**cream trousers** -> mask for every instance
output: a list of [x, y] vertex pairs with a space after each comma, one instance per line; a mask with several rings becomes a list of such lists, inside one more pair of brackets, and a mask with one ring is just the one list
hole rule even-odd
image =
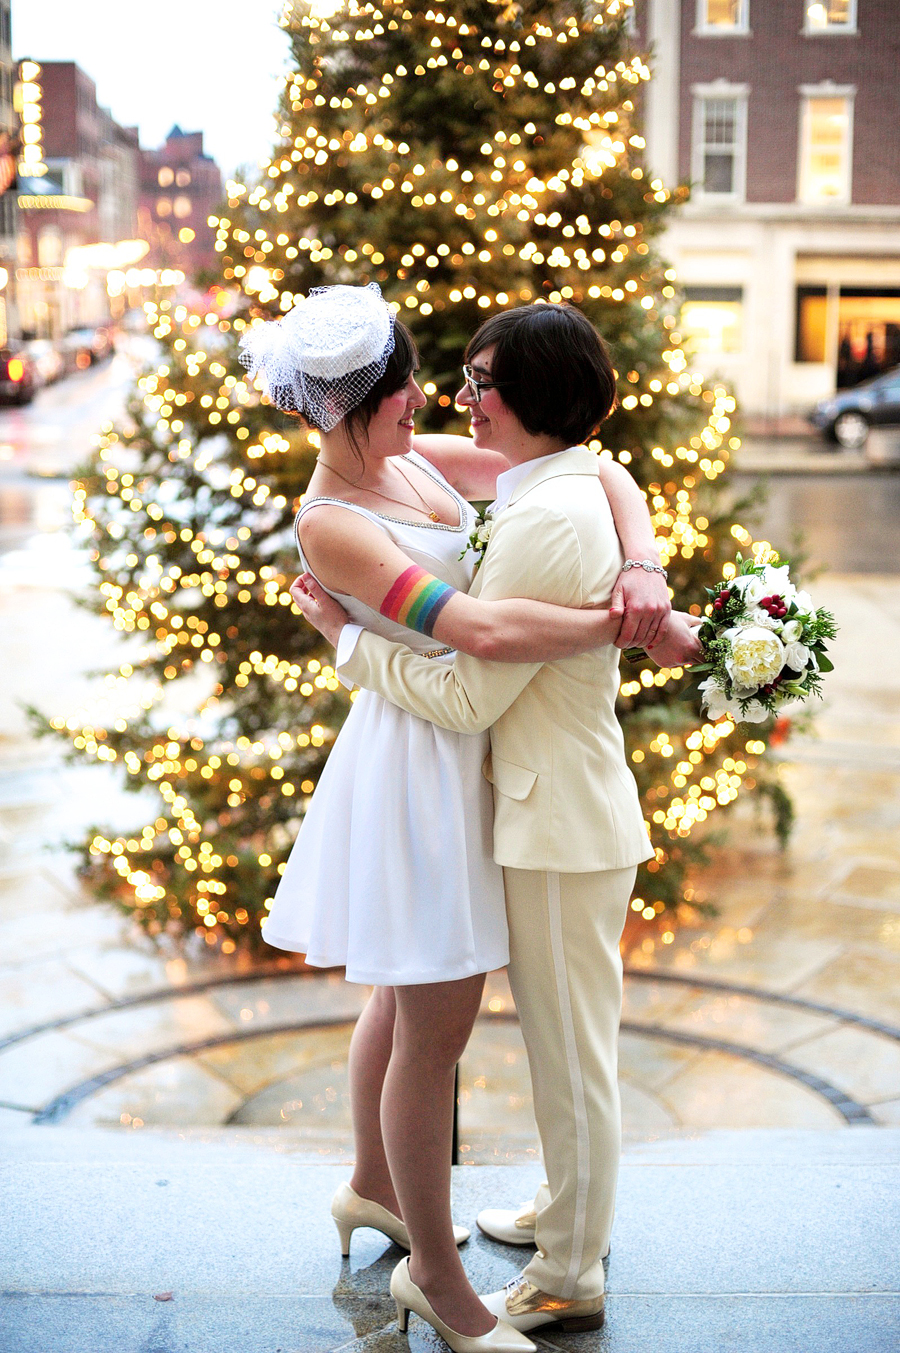
[[617, 1044], [622, 995], [622, 965], [618, 947], [637, 869], [630, 868], [592, 873], [551, 873], [505, 868], [504, 873], [510, 940], [509, 977], [528, 1053], [536, 1115], [548, 1184], [539, 1191], [536, 1233], [538, 1252], [523, 1272], [539, 1289], [562, 1298], [582, 1300], [604, 1291], [602, 1260], [607, 1251], [613, 1218], [621, 1138], [620, 1104], [617, 1081]]

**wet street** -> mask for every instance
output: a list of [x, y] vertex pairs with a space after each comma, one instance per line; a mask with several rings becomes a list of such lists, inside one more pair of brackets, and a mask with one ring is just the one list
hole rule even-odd
[[0, 553], [19, 547], [39, 533], [52, 533], [71, 523], [69, 476], [90, 451], [91, 440], [103, 422], [120, 416], [141, 353], [136, 345], [126, 353], [117, 353], [109, 362], [76, 374], [40, 391], [32, 403], [25, 406], [0, 406]]
[[[119, 411], [138, 357], [120, 354], [110, 363], [51, 387], [26, 409], [0, 409], [0, 637], [4, 657], [0, 711], [0, 1126], [55, 1122], [112, 1129], [247, 1134], [242, 1140], [308, 1158], [345, 1160], [351, 1149], [346, 1080], [347, 1043], [365, 992], [329, 975], [236, 969], [203, 954], [160, 952], [119, 913], [85, 894], [60, 843], [94, 820], [131, 821], [142, 809], [103, 768], [64, 768], [58, 747], [32, 738], [20, 702], [59, 714], [90, 700], [98, 685], [86, 672], [122, 659], [112, 628], [73, 605], [85, 575], [68, 541], [69, 479], [98, 424]], [[799, 527], [812, 563], [825, 568], [813, 588], [842, 624], [828, 696], [813, 736], [795, 738], [781, 750], [780, 775], [796, 802], [798, 821], [790, 851], [782, 855], [750, 804], [741, 806], [727, 843], [697, 886], [717, 913], [679, 931], [668, 946], [643, 936], [628, 949], [621, 1069], [625, 1134], [631, 1141], [717, 1127], [843, 1128], [857, 1123], [900, 1123], [900, 496], [900, 474], [832, 468], [769, 475], [769, 496], [757, 535], [788, 551]], [[504, 1163], [534, 1160], [537, 1147], [524, 1049], [504, 979], [495, 974], [462, 1068], [461, 1150], [467, 1162]], [[742, 487], [773, 459], [758, 447]]]
[[833, 572], [888, 574], [900, 573], [900, 469], [852, 473], [840, 472], [737, 474], [734, 478], [735, 494], [743, 494], [762, 483], [766, 497], [759, 511], [759, 537], [767, 539], [788, 558], [805, 558], [805, 568], [812, 573], [826, 569]]

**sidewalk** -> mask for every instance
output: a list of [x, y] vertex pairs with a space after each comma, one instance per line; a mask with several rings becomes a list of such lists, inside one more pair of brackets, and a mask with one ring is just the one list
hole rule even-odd
[[[353, 1233], [350, 1261], [342, 1261], [328, 1206], [343, 1169], [305, 1165], [234, 1146], [185, 1143], [173, 1135], [119, 1137], [52, 1129], [17, 1133], [7, 1140], [3, 1190], [8, 1210], [0, 1247], [4, 1353], [418, 1353], [447, 1349], [415, 1315], [408, 1336], [399, 1334], [387, 1282], [402, 1252], [373, 1230]], [[607, 1281], [607, 1322], [602, 1331], [579, 1335], [537, 1335], [542, 1353], [887, 1353], [900, 1345], [896, 1242], [900, 1220], [900, 1131], [860, 1128], [851, 1133], [729, 1132], [632, 1147], [623, 1160]], [[534, 1166], [455, 1170], [454, 1217], [474, 1230], [460, 1253], [478, 1291], [495, 1290], [519, 1271], [525, 1251], [491, 1242], [474, 1227], [479, 1208], [529, 1198], [541, 1176]]]
[[732, 466], [739, 473], [767, 475], [802, 474], [847, 475], [874, 473], [876, 469], [868, 463], [864, 450], [848, 450], [827, 442], [818, 434], [807, 432], [802, 434], [780, 435], [762, 435], [747, 433], [742, 439], [741, 447], [732, 454]]

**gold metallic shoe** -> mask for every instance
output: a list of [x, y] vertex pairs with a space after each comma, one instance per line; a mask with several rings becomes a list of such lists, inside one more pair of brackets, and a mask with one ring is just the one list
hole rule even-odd
[[543, 1292], [524, 1276], [520, 1276], [508, 1282], [502, 1291], [489, 1294], [480, 1298], [487, 1309], [514, 1328], [524, 1332], [555, 1325], [565, 1332], [582, 1332], [600, 1328], [604, 1322], [605, 1295], [579, 1300], [568, 1300]]
[[463, 1335], [447, 1326], [434, 1311], [425, 1295], [409, 1276], [408, 1268], [409, 1260], [405, 1257], [392, 1272], [390, 1289], [397, 1305], [398, 1325], [401, 1333], [407, 1332], [409, 1312], [413, 1311], [433, 1327], [454, 1353], [536, 1353], [536, 1346], [524, 1335], [499, 1318], [493, 1329], [484, 1335], [474, 1336]]
[[[348, 1183], [342, 1183], [337, 1190], [331, 1203], [331, 1212], [339, 1233], [342, 1257], [349, 1257], [351, 1235], [355, 1229], [365, 1227], [380, 1231], [395, 1243], [406, 1250], [411, 1249], [408, 1231], [403, 1221], [387, 1209], [373, 1201], [360, 1197]], [[456, 1244], [461, 1245], [470, 1237], [468, 1228], [454, 1225], [453, 1230]]]

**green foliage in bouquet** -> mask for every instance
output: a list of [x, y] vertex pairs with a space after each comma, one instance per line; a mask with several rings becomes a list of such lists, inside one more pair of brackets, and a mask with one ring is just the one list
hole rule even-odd
[[[282, 21], [292, 54], [280, 101], [277, 145], [254, 183], [231, 182], [216, 226], [220, 284], [192, 300], [161, 298], [148, 311], [160, 355], [138, 383], [127, 424], [104, 430], [95, 458], [76, 486], [76, 514], [91, 542], [95, 576], [92, 605], [130, 639], [126, 661], [107, 679], [110, 713], [84, 711], [52, 722], [78, 755], [120, 766], [131, 788], [155, 791], [159, 805], [143, 826], [123, 835], [98, 826], [83, 844], [87, 880], [135, 916], [151, 934], [196, 935], [224, 952], [263, 952], [259, 926], [347, 703], [319, 641], [301, 622], [285, 591], [297, 567], [291, 522], [311, 469], [317, 438], [268, 405], [237, 360], [237, 342], [249, 323], [288, 312], [315, 285], [377, 281], [421, 345], [426, 430], [465, 428], [453, 403], [465, 343], [485, 316], [542, 299], [577, 303], [606, 336], [618, 374], [621, 403], [592, 446], [628, 466], [646, 494], [677, 605], [695, 608], [739, 545], [752, 543], [723, 496], [735, 401], [693, 371], [678, 331], [674, 278], [655, 246], [671, 208], [671, 194], [645, 164], [639, 105], [651, 70], [626, 28], [628, 1], [463, 0], [437, 7], [349, 2], [287, 4]], [[644, 662], [623, 673], [620, 713], [657, 853], [641, 873], [634, 907], [649, 920], [691, 898], [687, 877], [700, 824], [760, 782], [763, 737], [748, 741], [732, 720], [705, 721], [691, 677]]]

